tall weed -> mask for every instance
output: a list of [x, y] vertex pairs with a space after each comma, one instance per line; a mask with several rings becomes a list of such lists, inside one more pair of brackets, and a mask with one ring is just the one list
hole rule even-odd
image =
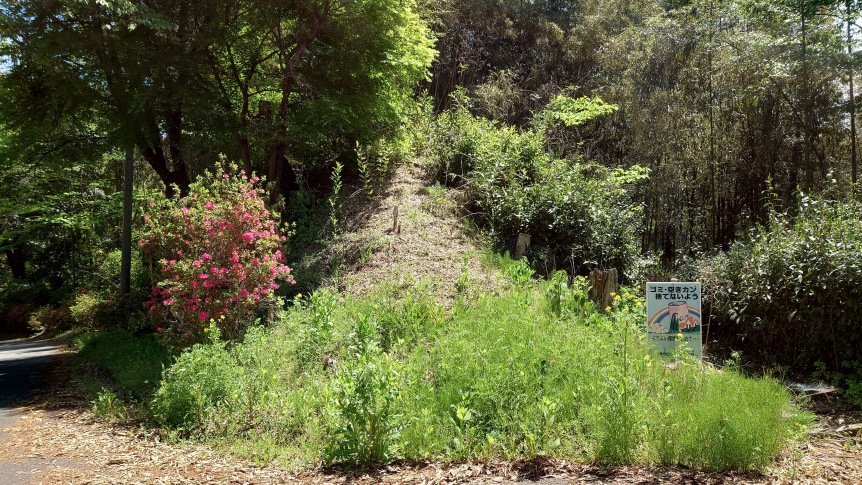
[[588, 301], [584, 281], [559, 274], [549, 281], [534, 281], [526, 263], [504, 260], [512, 285], [499, 296], [477, 292], [472, 300], [445, 312], [419, 288], [404, 290], [390, 286], [363, 300], [324, 291], [282, 313], [273, 329], [253, 329], [241, 344], [228, 347], [215, 339], [182, 355], [166, 375], [154, 402], [155, 413], [168, 424], [198, 431], [206, 436], [260, 443], [268, 457], [278, 447], [304, 453], [304, 462], [375, 463], [397, 458], [426, 459], [512, 458], [545, 455], [609, 463], [657, 462], [709, 469], [756, 469], [765, 467], [810, 418], [792, 406], [788, 392], [772, 379], [748, 379], [732, 371], [720, 371], [686, 357], [676, 362], [663, 362], [645, 340], [640, 300], [625, 291], [608, 315], [596, 313]]

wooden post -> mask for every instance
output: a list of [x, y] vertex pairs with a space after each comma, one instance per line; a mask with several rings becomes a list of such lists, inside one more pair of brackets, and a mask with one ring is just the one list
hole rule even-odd
[[618, 293], [618, 271], [614, 268], [607, 270], [594, 269], [589, 276], [590, 287], [589, 294], [590, 298], [594, 302], [601, 313], [605, 313], [605, 309], [613, 305], [613, 297], [611, 293]]
[[513, 256], [513, 259], [518, 260], [524, 257], [526, 253], [530, 246], [531, 238], [531, 234], [520, 233], [518, 238]]
[[401, 227], [399, 220], [399, 209], [397, 205], [393, 208], [393, 224], [391, 230], [392, 233], [400, 235]]

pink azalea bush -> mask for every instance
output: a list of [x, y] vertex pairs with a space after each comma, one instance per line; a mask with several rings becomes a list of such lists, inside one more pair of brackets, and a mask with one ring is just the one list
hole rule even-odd
[[269, 301], [280, 282], [294, 284], [280, 248], [285, 239], [276, 228], [276, 216], [267, 210], [262, 197], [263, 189], [257, 187], [259, 177], [248, 177], [242, 170], [238, 176], [226, 172], [219, 176], [207, 174], [191, 186], [189, 195], [184, 198], [150, 202], [145, 219], [145, 233], [138, 243], [159, 281], [155, 284], [149, 306], [150, 311], [165, 322], [159, 328], [161, 332], [174, 336], [187, 343], [203, 340], [207, 328], [214, 322], [220, 327], [223, 336], [230, 339], [239, 338], [258, 310]]

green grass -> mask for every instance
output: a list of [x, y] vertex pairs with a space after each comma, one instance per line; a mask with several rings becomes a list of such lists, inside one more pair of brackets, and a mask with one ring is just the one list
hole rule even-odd
[[812, 419], [793, 405], [786, 389], [770, 378], [750, 379], [731, 370], [719, 370], [684, 357], [674, 364], [660, 361], [644, 339], [640, 303], [635, 296], [623, 295], [609, 317], [593, 312], [580, 284], [571, 289], [561, 277], [538, 285], [518, 263], [507, 263], [504, 273], [513, 281], [508, 292], [494, 296], [466, 292], [451, 311], [444, 311], [422, 288], [402, 289], [384, 286], [377, 295], [360, 300], [321, 290], [283, 313], [273, 328], [252, 330], [243, 343], [231, 346], [215, 341], [186, 351], [167, 372], [153, 401], [153, 413], [165, 425], [265, 461], [276, 457], [289, 464], [384, 462], [395, 458], [417, 459], [515, 458], [543, 455], [606, 463], [680, 464], [706, 470], [763, 469]]
[[[172, 360], [168, 351], [152, 336], [138, 336], [122, 330], [103, 332], [89, 332], [77, 337], [75, 346], [79, 349], [78, 355], [85, 360], [96, 365], [110, 377], [111, 382], [127, 393], [124, 398], [147, 402], [160, 384], [163, 367], [170, 366]], [[89, 388], [95, 386], [91, 375]]]

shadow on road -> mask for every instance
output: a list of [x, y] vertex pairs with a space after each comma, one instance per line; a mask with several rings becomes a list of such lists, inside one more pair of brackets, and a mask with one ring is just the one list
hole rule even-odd
[[50, 340], [17, 339], [0, 341], [0, 412], [6, 416], [5, 421], [10, 421], [13, 407], [25, 405], [36, 409], [55, 410], [78, 408], [84, 405], [84, 401], [75, 390], [75, 386], [70, 385], [71, 375], [69, 371], [74, 354], [63, 352], [60, 345]]

